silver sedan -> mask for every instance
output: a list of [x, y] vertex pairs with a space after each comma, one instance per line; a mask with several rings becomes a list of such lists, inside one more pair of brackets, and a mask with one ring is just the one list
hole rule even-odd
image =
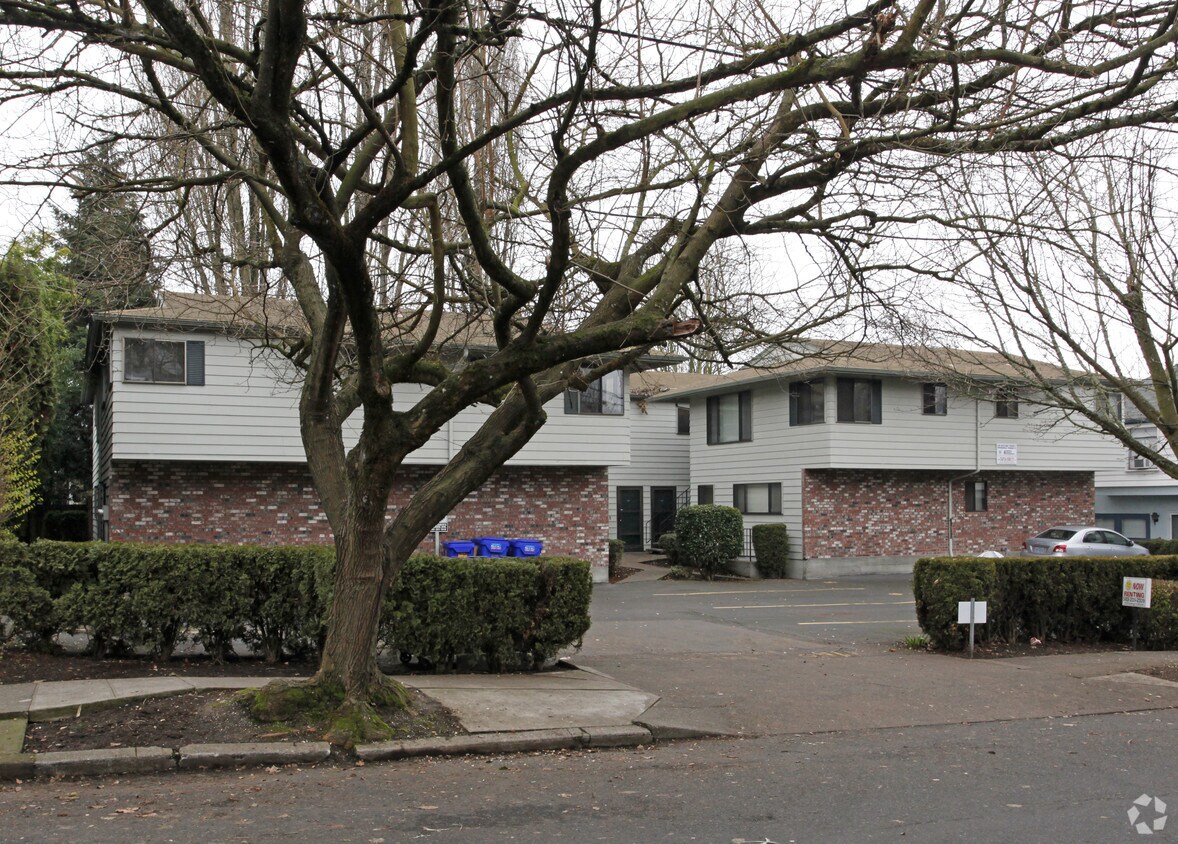
[[1150, 551], [1121, 534], [1105, 528], [1079, 526], [1058, 526], [1047, 530], [1023, 542], [1023, 553], [1028, 556], [1127, 556], [1148, 555]]

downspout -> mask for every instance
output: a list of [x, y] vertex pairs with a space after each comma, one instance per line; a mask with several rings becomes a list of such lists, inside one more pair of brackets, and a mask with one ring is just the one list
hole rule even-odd
[[975, 469], [962, 475], [953, 478], [948, 481], [947, 500], [947, 516], [948, 550], [949, 556], [954, 556], [955, 552], [953, 494], [953, 484], [957, 481], [976, 475], [980, 472], [980, 401], [975, 397]]

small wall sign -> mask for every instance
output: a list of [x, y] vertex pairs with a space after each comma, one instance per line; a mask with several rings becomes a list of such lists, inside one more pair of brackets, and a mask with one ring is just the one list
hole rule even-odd
[[1018, 461], [1018, 443], [996, 443], [996, 464], [1001, 465], [1017, 465]]

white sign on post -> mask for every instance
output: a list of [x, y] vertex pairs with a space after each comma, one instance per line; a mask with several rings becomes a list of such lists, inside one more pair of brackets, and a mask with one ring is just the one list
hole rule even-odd
[[1146, 609], [1151, 608], [1152, 588], [1152, 578], [1146, 578], [1124, 577], [1122, 591], [1122, 605], [1126, 607], [1142, 608]]
[[449, 526], [449, 517], [446, 517], [434, 526], [432, 530], [433, 533], [443, 533], [448, 532]]
[[[986, 623], [986, 611], [987, 603], [984, 601], [960, 601], [958, 605], [958, 624], [968, 624], [972, 623], [977, 624]], [[971, 619], [971, 604], [973, 608], [973, 616]]]

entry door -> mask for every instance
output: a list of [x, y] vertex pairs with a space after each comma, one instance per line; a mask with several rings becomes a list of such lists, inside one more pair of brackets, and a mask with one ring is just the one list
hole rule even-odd
[[673, 530], [676, 507], [677, 492], [675, 488], [663, 488], [653, 487], [651, 491], [651, 543], [656, 543], [663, 534]]
[[643, 520], [642, 487], [618, 487], [617, 492], [617, 538], [625, 542], [625, 549], [629, 551], [643, 551]]

